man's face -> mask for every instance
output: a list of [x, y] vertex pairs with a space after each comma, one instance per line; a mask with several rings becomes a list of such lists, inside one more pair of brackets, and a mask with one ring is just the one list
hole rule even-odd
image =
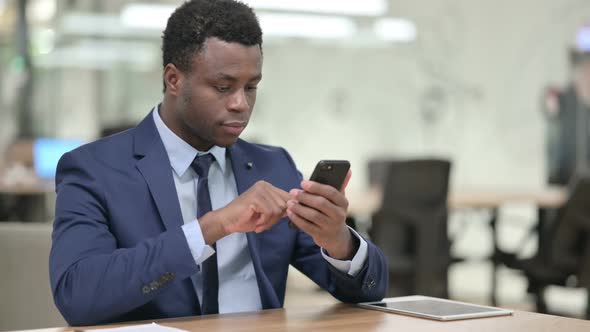
[[193, 59], [191, 72], [182, 74], [183, 78], [180, 81], [175, 116], [179, 122], [180, 136], [198, 149], [204, 151], [215, 145], [226, 147], [235, 143], [249, 121], [256, 99], [257, 86], [261, 79], [262, 59], [261, 51], [259, 45], [247, 46], [237, 43], [228, 43], [215, 38], [208, 38], [204, 43], [203, 47]]

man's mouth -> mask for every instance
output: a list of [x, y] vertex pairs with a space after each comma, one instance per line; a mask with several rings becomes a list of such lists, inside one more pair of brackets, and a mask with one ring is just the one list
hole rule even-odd
[[245, 128], [247, 124], [247, 122], [239, 121], [230, 121], [222, 123], [222, 126], [226, 132], [232, 135], [240, 135], [241, 133]]

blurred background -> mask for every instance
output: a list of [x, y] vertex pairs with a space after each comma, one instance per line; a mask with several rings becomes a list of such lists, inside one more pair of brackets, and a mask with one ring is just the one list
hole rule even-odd
[[[590, 92], [590, 2], [586, 0], [523, 0], [519, 1], [419, 0], [245, 0], [257, 10], [264, 34], [264, 75], [251, 123], [242, 137], [248, 140], [286, 147], [306, 177], [319, 159], [349, 159], [354, 173], [348, 190], [351, 207], [350, 224], [375, 239], [375, 224], [399, 225], [376, 242], [382, 247], [403, 242], [405, 246], [387, 249], [395, 294], [419, 293], [526, 310], [545, 311], [586, 318], [588, 298], [585, 268], [590, 268], [588, 237], [577, 238], [571, 265], [538, 272], [539, 261], [560, 259], [564, 256], [540, 257], [543, 245], [552, 253], [551, 241], [540, 243], [546, 225], [562, 225], [563, 215], [575, 214], [577, 227], [587, 221], [582, 193], [570, 204], [587, 171]], [[161, 34], [169, 14], [182, 2], [169, 0], [0, 0], [0, 220], [0, 270], [6, 282], [0, 283], [0, 330], [64, 325], [52, 304], [47, 279], [47, 266], [54, 198], [52, 181], [57, 160], [66, 150], [136, 125], [162, 98]], [[402, 220], [386, 208], [411, 197], [411, 187], [422, 193], [435, 187], [440, 189], [440, 210], [418, 197], [410, 203], [419, 211], [434, 211], [432, 215]], [[290, 277], [286, 306], [334, 301], [293, 271]], [[445, 265], [436, 271], [428, 270], [436, 251], [422, 248], [418, 238], [424, 233], [444, 236]], [[447, 161], [439, 187], [430, 167], [410, 166], [414, 173], [394, 182], [396, 166], [407, 161]], [[419, 288], [434, 281], [441, 282], [438, 290]], [[388, 183], [405, 190], [389, 195]], [[403, 255], [408, 263], [396, 269]], [[31, 310], [40, 314], [31, 319]]]

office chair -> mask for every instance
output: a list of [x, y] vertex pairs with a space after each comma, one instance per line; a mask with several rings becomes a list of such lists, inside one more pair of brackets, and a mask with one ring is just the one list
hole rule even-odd
[[417, 294], [448, 298], [447, 270], [451, 261], [450, 252], [450, 244], [447, 234], [447, 198], [449, 182], [450, 161], [428, 159], [430, 160], [390, 161], [388, 167], [383, 189], [383, 200], [380, 208], [372, 217], [372, 227], [369, 234], [372, 239], [383, 251], [387, 257], [390, 280], [389, 296], [397, 296]]
[[[545, 289], [551, 285], [586, 288], [590, 293], [590, 178], [581, 178], [575, 184], [568, 200], [562, 209], [558, 211], [554, 220], [548, 220], [549, 225], [539, 230], [545, 239], [539, 246], [537, 253], [531, 258], [522, 260], [511, 258], [506, 261], [508, 267], [520, 270], [527, 279], [528, 283], [527, 291], [535, 296], [536, 311], [543, 313], [548, 313], [548, 308], [544, 296]], [[586, 309], [586, 318], [590, 320], [590, 296]]]
[[369, 160], [368, 165], [368, 182], [370, 187], [384, 187], [390, 165], [395, 161], [391, 159], [385, 158], [375, 159]]
[[50, 326], [65, 326], [66, 323], [55, 306], [50, 288], [48, 270], [48, 262], [51, 243], [52, 224], [47, 222], [0, 222], [0, 271], [2, 271], [2, 282], [0, 282], [0, 294], [2, 294], [2, 301], [0, 301], [0, 331], [18, 330], [40, 328]]

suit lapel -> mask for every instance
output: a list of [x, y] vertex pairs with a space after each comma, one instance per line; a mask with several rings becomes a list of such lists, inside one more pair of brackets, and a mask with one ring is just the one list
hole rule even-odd
[[241, 141], [238, 141], [228, 149], [233, 171], [236, 181], [238, 191], [238, 195], [240, 195], [247, 190], [257, 181], [261, 178], [257, 168], [252, 159], [248, 156], [241, 145]]
[[[244, 142], [240, 140], [227, 149], [229, 154], [239, 195], [246, 191], [259, 180], [263, 178], [259, 171], [251, 156], [249, 156], [242, 146]], [[249, 251], [251, 256], [256, 275], [258, 285], [261, 297], [261, 304], [264, 309], [271, 308], [275, 308], [280, 306], [280, 302], [273, 288], [271, 283], [263, 269], [261, 259], [261, 250], [257, 233], [251, 232], [246, 234], [248, 242]]]
[[170, 164], [169, 158], [155, 126], [152, 111], [137, 127], [134, 137], [134, 151], [137, 159], [139, 158], [136, 166], [144, 178], [148, 186], [163, 222], [167, 230], [179, 227], [183, 224], [182, 216]]

